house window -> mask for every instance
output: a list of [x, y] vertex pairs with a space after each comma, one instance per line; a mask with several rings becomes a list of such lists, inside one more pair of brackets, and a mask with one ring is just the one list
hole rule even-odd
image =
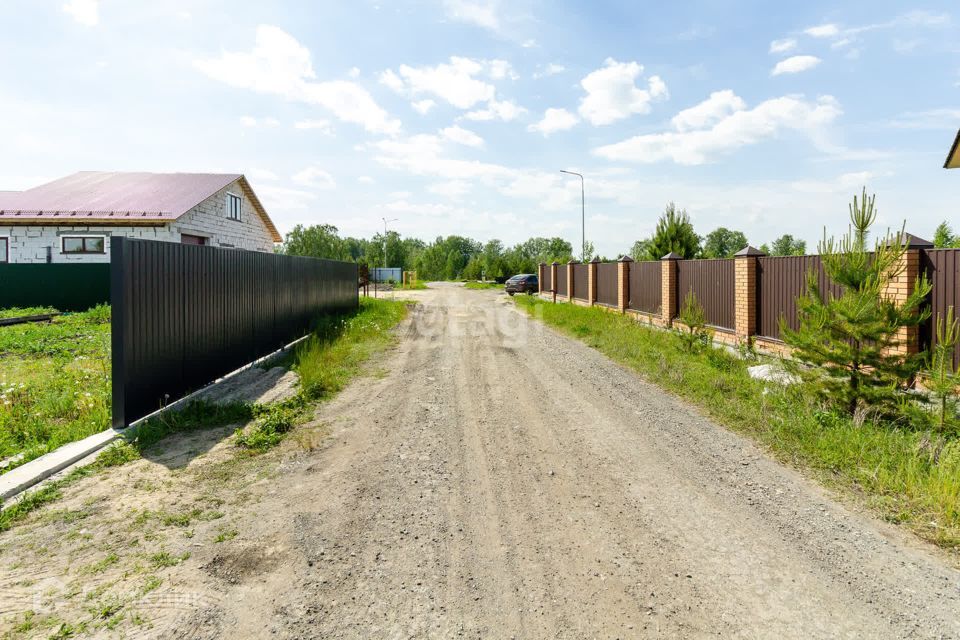
[[9, 238], [5, 237], [0, 237], [0, 263], [7, 263], [9, 260]]
[[62, 239], [62, 253], [67, 254], [101, 254], [105, 253], [105, 238], [102, 236], [64, 236]]
[[240, 196], [232, 193], [226, 193], [226, 207], [227, 209], [226, 214], [229, 219], [240, 221], [242, 213], [242, 200]]

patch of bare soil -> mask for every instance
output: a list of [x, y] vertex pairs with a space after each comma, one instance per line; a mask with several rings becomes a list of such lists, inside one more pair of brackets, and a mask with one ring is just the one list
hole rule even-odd
[[[358, 380], [276, 450], [258, 458], [240, 457], [214, 432], [163, 444], [158, 455], [77, 484], [56, 504], [0, 538], [0, 620], [15, 637], [47, 637], [57, 621], [88, 621], [87, 635], [210, 638], [613, 637], [960, 638], [960, 576], [935, 549], [832, 500], [828, 493], [763, 455], [760, 450], [583, 345], [559, 336], [517, 312], [496, 293], [440, 286], [414, 296], [420, 301], [397, 349], [378, 364], [388, 375]], [[14, 626], [30, 622], [34, 629], [20, 633]]]

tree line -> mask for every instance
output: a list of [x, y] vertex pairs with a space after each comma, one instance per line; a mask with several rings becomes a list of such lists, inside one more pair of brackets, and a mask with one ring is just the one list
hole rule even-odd
[[[604, 261], [621, 257], [610, 258], [598, 256], [588, 241], [582, 255], [575, 254], [571, 243], [559, 237], [535, 237], [509, 247], [497, 239], [484, 242], [457, 235], [438, 237], [431, 242], [401, 236], [396, 232], [378, 233], [369, 239], [340, 236], [337, 227], [327, 224], [305, 226], [297, 225], [287, 236], [279, 251], [287, 254], [357, 262], [372, 267], [389, 266], [417, 272], [419, 278], [428, 280], [493, 279], [521, 273], [536, 273], [538, 263], [566, 262], [575, 256], [584, 262], [596, 257]], [[636, 241], [628, 254], [635, 260], [658, 260], [671, 251], [684, 259], [705, 258], [729, 258], [750, 243], [742, 231], [720, 227], [702, 236], [697, 234], [687, 212], [671, 202], [666, 207], [650, 237]], [[793, 256], [806, 254], [806, 242], [784, 233], [770, 243], [761, 244], [759, 249], [770, 256]], [[960, 247], [960, 235], [955, 235], [946, 221], [937, 227], [933, 241], [936, 247]]]

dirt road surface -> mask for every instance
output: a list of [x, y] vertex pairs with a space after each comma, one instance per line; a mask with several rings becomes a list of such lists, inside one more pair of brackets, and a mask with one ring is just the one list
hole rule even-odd
[[171, 572], [169, 583], [190, 594], [189, 605], [159, 612], [144, 635], [214, 638], [960, 638], [960, 576], [939, 553], [892, 526], [871, 519], [764, 455], [758, 448], [583, 345], [559, 335], [517, 311], [502, 293], [440, 285], [415, 295], [420, 303], [403, 327], [400, 344], [377, 364], [382, 374], [359, 381], [320, 410], [316, 423], [328, 425], [329, 435], [315, 451], [286, 456], [270, 481], [252, 485], [258, 497], [228, 516], [240, 535], [228, 543], [204, 546]]

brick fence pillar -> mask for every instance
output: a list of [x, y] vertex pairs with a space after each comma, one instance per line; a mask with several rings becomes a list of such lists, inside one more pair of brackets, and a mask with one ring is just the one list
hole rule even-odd
[[628, 308], [630, 291], [629, 287], [630, 267], [633, 260], [628, 256], [623, 256], [618, 262], [618, 308], [623, 312]]
[[[904, 302], [913, 290], [921, 274], [921, 249], [912, 242], [909, 249], [905, 252], [896, 268], [899, 274], [887, 284], [882, 294], [885, 298], [900, 304]], [[890, 349], [890, 352], [905, 355], [915, 354], [919, 352], [919, 326], [900, 327], [897, 337], [898, 344]]]
[[661, 266], [662, 270], [661, 281], [661, 318], [665, 326], [672, 326], [673, 318], [677, 315], [679, 308], [677, 295], [678, 291], [678, 260], [682, 259], [677, 253], [671, 252], [661, 258]]
[[552, 293], [552, 301], [556, 303], [557, 282], [557, 278], [559, 262], [555, 261], [550, 264], [551, 276], [551, 288], [550, 293]]
[[544, 292], [543, 285], [544, 276], [546, 264], [544, 263], [539, 263], [537, 275], [538, 279], [538, 294], [542, 294]]
[[574, 265], [579, 263], [575, 259], [571, 259], [566, 265], [567, 271], [567, 296], [568, 302], [572, 302], [574, 297]]
[[597, 301], [597, 279], [598, 265], [600, 261], [598, 257], [594, 257], [588, 265], [588, 302], [591, 306]]
[[735, 333], [739, 341], [746, 342], [756, 333], [757, 325], [757, 285], [758, 257], [766, 255], [750, 245], [735, 254], [735, 285], [734, 289], [735, 305]]

